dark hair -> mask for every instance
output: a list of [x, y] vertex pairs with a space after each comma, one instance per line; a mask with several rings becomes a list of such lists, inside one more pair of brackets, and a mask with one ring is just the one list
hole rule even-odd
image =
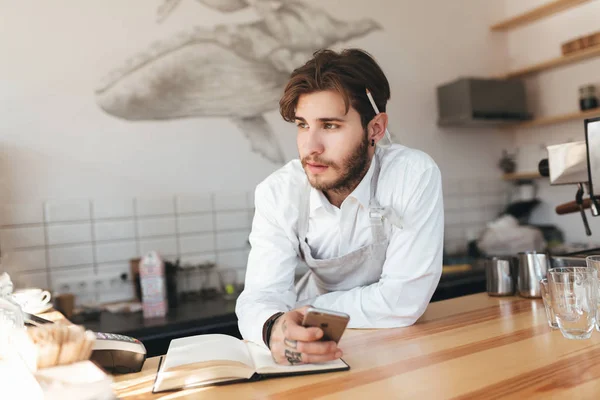
[[372, 56], [360, 49], [346, 49], [339, 53], [331, 50], [320, 50], [314, 53], [312, 58], [302, 66], [293, 71], [287, 84], [280, 102], [280, 112], [284, 120], [292, 123], [295, 119], [295, 113], [298, 100], [301, 95], [321, 91], [331, 90], [337, 92], [343, 97], [347, 113], [351, 105], [359, 113], [364, 129], [376, 114], [366, 94], [366, 89], [369, 89], [380, 112], [385, 112], [387, 102], [390, 97], [390, 90], [389, 83], [384, 73]]

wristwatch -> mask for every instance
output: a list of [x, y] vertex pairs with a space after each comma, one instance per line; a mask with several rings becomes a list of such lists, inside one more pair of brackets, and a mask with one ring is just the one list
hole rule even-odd
[[271, 331], [275, 322], [280, 316], [284, 314], [284, 312], [278, 312], [267, 319], [263, 326], [263, 341], [270, 350], [270, 341]]

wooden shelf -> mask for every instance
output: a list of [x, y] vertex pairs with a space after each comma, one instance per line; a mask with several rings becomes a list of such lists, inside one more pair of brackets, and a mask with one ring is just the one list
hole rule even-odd
[[499, 78], [503, 79], [524, 77], [523, 76], [569, 64], [600, 56], [600, 46], [595, 46], [564, 56], [557, 57], [534, 65], [533, 65], [517, 70], [511, 71], [506, 74], [499, 76]]
[[506, 31], [520, 26], [525, 25], [568, 9], [590, 1], [592, 0], [555, 0], [512, 18], [497, 23], [490, 27], [490, 31]]
[[578, 112], [549, 117], [544, 117], [521, 123], [508, 125], [504, 126], [503, 129], [524, 129], [555, 124], [571, 121], [579, 120], [583, 120], [587, 118], [600, 117], [600, 107], [595, 109], [589, 110], [581, 112]]
[[529, 172], [525, 173], [518, 173], [504, 174], [503, 176], [503, 180], [508, 181], [516, 181], [529, 180], [538, 179], [542, 177], [539, 173], [540, 172]]

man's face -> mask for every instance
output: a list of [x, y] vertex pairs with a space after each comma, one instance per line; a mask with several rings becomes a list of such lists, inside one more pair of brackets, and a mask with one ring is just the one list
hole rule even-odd
[[368, 166], [369, 151], [367, 135], [361, 124], [361, 118], [357, 111], [351, 107], [346, 114], [344, 101], [341, 95], [333, 91], [322, 91], [303, 95], [299, 97], [296, 109], [296, 123], [298, 127], [297, 144], [301, 161], [310, 183], [316, 189], [326, 191], [331, 190], [340, 192], [353, 189], [364, 175]]

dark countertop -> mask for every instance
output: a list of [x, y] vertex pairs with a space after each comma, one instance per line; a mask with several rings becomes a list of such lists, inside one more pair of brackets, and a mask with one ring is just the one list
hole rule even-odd
[[241, 338], [237, 326], [237, 318], [235, 314], [235, 300], [226, 300], [219, 296], [209, 299], [201, 299], [180, 301], [177, 307], [170, 309], [167, 315], [163, 318], [144, 319], [141, 311], [132, 313], [112, 313], [108, 311], [102, 311], [98, 320], [81, 322], [74, 318], [74, 322], [83, 324], [87, 329], [98, 332], [116, 333], [137, 338], [144, 343], [147, 349], [148, 355], [152, 356], [165, 353], [171, 340], [175, 338], [210, 333], [222, 333], [232, 335]]
[[[73, 322], [82, 324], [88, 329], [98, 332], [116, 333], [134, 337], [143, 342], [147, 349], [149, 356], [164, 354], [168, 348], [170, 341], [175, 338], [210, 333], [219, 333], [226, 334], [241, 338], [237, 325], [237, 317], [235, 313], [235, 300], [226, 300], [220, 296], [211, 298], [188, 300], [181, 300], [177, 307], [170, 309], [168, 315], [163, 318], [144, 319], [141, 311], [132, 313], [113, 313], [106, 311], [101, 312], [98, 320], [92, 321], [79, 321], [74, 317]], [[432, 298], [432, 302], [441, 300], [485, 291], [485, 274], [483, 269], [472, 269], [474, 270], [444, 273]]]

